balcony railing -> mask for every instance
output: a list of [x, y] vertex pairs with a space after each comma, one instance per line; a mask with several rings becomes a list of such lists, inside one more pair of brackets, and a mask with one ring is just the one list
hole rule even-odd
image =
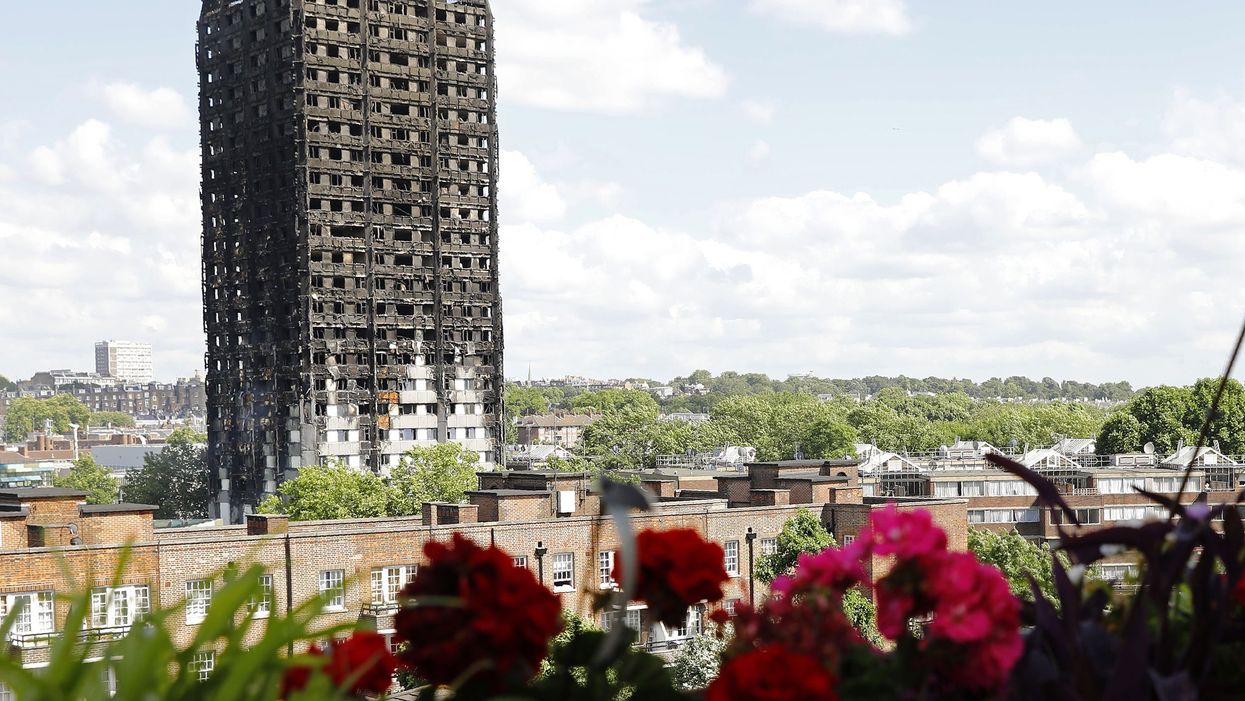
[[54, 632], [28, 633], [10, 633], [9, 640], [12, 646], [19, 649], [31, 649], [48, 647], [54, 639], [58, 637], [60, 633]]
[[373, 602], [363, 605], [362, 610], [362, 615], [383, 616], [394, 615], [401, 606], [396, 602], [387, 603], [381, 602]]

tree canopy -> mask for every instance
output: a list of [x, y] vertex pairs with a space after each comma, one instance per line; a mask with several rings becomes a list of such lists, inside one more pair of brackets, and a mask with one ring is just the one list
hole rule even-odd
[[797, 513], [785, 522], [776, 540], [776, 549], [773, 553], [759, 557], [756, 564], [755, 576], [762, 582], [770, 583], [778, 577], [791, 573], [795, 569], [800, 555], [805, 553], [814, 554], [837, 545], [832, 535], [827, 531], [816, 516], [810, 510], [800, 509]]
[[[1119, 453], [1139, 451], [1146, 443], [1153, 443], [1159, 454], [1173, 454], [1181, 441], [1188, 446], [1196, 443], [1219, 383], [1218, 378], [1202, 378], [1189, 387], [1161, 386], [1142, 390], [1123, 408], [1106, 419], [1098, 443], [1099, 452]], [[1245, 454], [1245, 388], [1238, 380], [1228, 380], [1217, 412], [1211, 423], [1208, 443], [1218, 442], [1221, 450], [1229, 454]]]
[[412, 449], [404, 455], [399, 465], [392, 469], [388, 482], [390, 493], [389, 515], [394, 516], [419, 514], [424, 502], [442, 502], [457, 503], [463, 500], [465, 492], [477, 488], [478, 455], [473, 451], [466, 450], [456, 443], [444, 443], [433, 447]]
[[[1014, 595], [1029, 601], [1033, 600], [1030, 577], [1038, 583], [1040, 589], [1047, 599], [1053, 601], [1057, 600], [1052, 563], [1055, 553], [1046, 545], [1039, 545], [1027, 540], [1015, 530], [1003, 533], [982, 529], [970, 528], [968, 535], [969, 550], [983, 563], [997, 567], [1008, 581]], [[1063, 561], [1067, 564], [1066, 556]]]
[[466, 492], [477, 487], [476, 470], [479, 456], [455, 443], [446, 443], [432, 447], [412, 449], [406, 453], [387, 479], [373, 473], [350, 468], [340, 463], [308, 466], [300, 469], [297, 477], [283, 482], [279, 488], [280, 497], [271, 497], [259, 506], [262, 513], [285, 513], [294, 521], [413, 516], [421, 513], [423, 502], [462, 502]]
[[17, 387], [16, 383], [10, 380], [4, 375], [0, 375], [0, 391], [14, 391]]
[[392, 500], [387, 486], [379, 476], [369, 472], [352, 469], [342, 463], [328, 465], [311, 465], [301, 468], [296, 478], [283, 482], [279, 488], [281, 499], [271, 498], [260, 505], [259, 510], [264, 513], [285, 513], [294, 521], [349, 519], [354, 518], [376, 518], [389, 516]]
[[143, 467], [132, 471], [127, 475], [123, 493], [127, 502], [151, 504], [158, 507], [155, 517], [161, 519], [190, 519], [207, 517], [210, 498], [205, 450], [200, 435], [188, 429], [179, 429], [170, 436], [166, 445], [159, 453], [150, 454], [145, 457]]
[[56, 487], [80, 490], [88, 493], [87, 504], [111, 504], [117, 502], [119, 494], [119, 481], [113, 477], [108, 469], [97, 464], [91, 455], [81, 455], [72, 465], [66, 474], [54, 476], [53, 483]]
[[20, 442], [25, 440], [32, 431], [43, 429], [46, 420], [50, 419], [54, 431], [64, 434], [70, 431], [70, 424], [77, 424], [84, 427], [90, 424], [91, 411], [74, 396], [62, 394], [46, 399], [39, 399], [20, 397], [11, 401], [6, 412], [4, 432], [6, 440], [10, 442]]
[[131, 416], [122, 412], [109, 411], [92, 413], [89, 420], [89, 425], [93, 427], [110, 426], [121, 428], [133, 428], [136, 424], [135, 419]]

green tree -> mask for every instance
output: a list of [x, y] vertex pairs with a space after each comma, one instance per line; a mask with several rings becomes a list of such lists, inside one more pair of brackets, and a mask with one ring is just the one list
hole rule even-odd
[[13, 391], [17, 389], [17, 385], [13, 382], [3, 375], [0, 375], [0, 391]]
[[88, 425], [90, 417], [90, 410], [73, 396], [61, 394], [48, 399], [16, 398], [10, 403], [5, 416], [5, 439], [10, 442], [23, 442], [32, 431], [43, 429], [46, 420], [51, 419], [53, 430], [59, 433], [67, 433], [70, 429], [70, 424]]
[[548, 414], [551, 408], [548, 394], [544, 388], [534, 387], [520, 387], [516, 385], [506, 386], [505, 395], [505, 402], [508, 415], [517, 417], [534, 414]]
[[994, 566], [1004, 574], [1014, 595], [1032, 601], [1033, 597], [1029, 581], [1032, 576], [1048, 600], [1056, 600], [1052, 560], [1054, 554], [1048, 546], [1035, 544], [1027, 540], [1014, 530], [1006, 534], [982, 529], [970, 528], [968, 534], [968, 548], [982, 563]]
[[279, 488], [281, 499], [270, 498], [260, 505], [260, 511], [264, 513], [284, 513], [295, 521], [348, 519], [353, 518], [377, 518], [390, 515], [391, 494], [385, 482], [374, 473], [355, 470], [340, 463], [329, 465], [312, 465], [301, 468], [296, 478], [285, 481]]
[[660, 412], [658, 404], [649, 393], [641, 390], [607, 389], [596, 392], [586, 392], [575, 397], [571, 401], [571, 408], [578, 413], [594, 413], [607, 414], [633, 410], [651, 415], [655, 418]]
[[392, 469], [389, 480], [390, 502], [387, 515], [396, 516], [414, 515], [420, 513], [423, 502], [442, 502], [457, 503], [462, 501], [466, 492], [477, 487], [478, 453], [463, 448], [460, 444], [449, 442], [426, 448], [415, 448], [406, 453], [398, 466]]
[[[1245, 389], [1239, 381], [1231, 378], [1226, 384], [1216, 413], [1212, 421], [1208, 444], [1218, 441], [1221, 449], [1229, 454], [1238, 454], [1245, 453]], [[1199, 436], [1206, 416], [1209, 411], [1220, 382], [1219, 378], [1203, 378], [1194, 383], [1190, 391], [1191, 397], [1189, 412], [1185, 419], [1184, 424], [1191, 434]]]
[[1130, 412], [1125, 410], [1114, 413], [1104, 422], [1096, 443], [1097, 451], [1103, 454], [1115, 454], [1139, 451], [1143, 447], [1142, 436], [1143, 426], [1137, 418]]
[[857, 430], [849, 423], [829, 414], [819, 415], [809, 424], [801, 442], [802, 450], [805, 457], [831, 459], [856, 455], [855, 444], [857, 440]]
[[72, 466], [65, 475], [58, 475], [53, 478], [53, 484], [57, 487], [80, 490], [88, 492], [87, 503], [92, 504], [109, 504], [116, 503], [119, 495], [119, 481], [111, 475], [108, 469], [97, 464], [90, 454], [83, 455], [73, 462]]
[[123, 493], [127, 502], [157, 505], [156, 519], [190, 519], [207, 517], [210, 498], [207, 476], [206, 451], [200, 440], [201, 435], [187, 429], [180, 429], [171, 434], [161, 452], [147, 455], [144, 459], [144, 466], [127, 474]]
[[136, 424], [135, 419], [131, 416], [122, 412], [115, 412], [108, 411], [104, 412], [93, 412], [90, 416], [88, 425], [97, 427], [110, 425], [114, 427], [129, 428], [133, 428]]
[[821, 403], [813, 396], [769, 393], [753, 396], [740, 396], [728, 397], [715, 405], [711, 414], [714, 422], [739, 440], [739, 444], [756, 447], [759, 460], [778, 460], [794, 458], [797, 450], [803, 450], [802, 442], [815, 419], [825, 414], [838, 415], [837, 405]]
[[1196, 431], [1188, 428], [1185, 422], [1193, 410], [1194, 400], [1190, 389], [1182, 387], [1161, 386], [1146, 389], [1137, 394], [1128, 406], [1128, 411], [1136, 417], [1141, 426], [1140, 443], [1153, 442], [1160, 453], [1169, 454], [1175, 451], [1179, 441], [1190, 443], [1197, 441]]
[[794, 571], [800, 555], [805, 553], [816, 554], [827, 548], [836, 546], [835, 540], [811, 511], [801, 508], [796, 514], [785, 522], [776, 540], [776, 549], [773, 554], [764, 555], [757, 560], [755, 575], [759, 580], [768, 584], [778, 577]]

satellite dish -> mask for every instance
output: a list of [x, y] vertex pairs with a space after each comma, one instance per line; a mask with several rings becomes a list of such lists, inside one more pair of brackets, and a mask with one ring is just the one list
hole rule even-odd
[[1143, 453], [1150, 455], [1155, 454], [1156, 447], [1153, 442], [1147, 442], [1143, 447]]

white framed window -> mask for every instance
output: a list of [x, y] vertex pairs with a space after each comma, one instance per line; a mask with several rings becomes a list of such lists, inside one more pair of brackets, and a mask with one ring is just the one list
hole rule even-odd
[[268, 617], [271, 613], [273, 601], [273, 576], [270, 574], [264, 574], [259, 576], [258, 581], [258, 590], [255, 596], [252, 597], [249, 603], [249, 609], [252, 617], [257, 618], [263, 618]]
[[190, 671], [196, 674], [198, 680], [203, 681], [207, 680], [214, 669], [215, 659], [215, 651], [195, 652], [190, 664]]
[[372, 604], [392, 604], [397, 603], [400, 593], [407, 585], [415, 580], [419, 567], [415, 565], [400, 565], [373, 569], [371, 573]]
[[7, 686], [0, 682], [0, 701], [16, 701], [15, 695]]
[[555, 592], [574, 591], [574, 553], [558, 553], [553, 556], [553, 587]]
[[638, 632], [641, 627], [641, 622], [642, 610], [637, 608], [624, 611], [606, 611], [601, 613], [600, 618], [601, 627], [606, 631], [611, 630], [618, 622], [621, 619], [624, 625], [630, 630]]
[[513, 563], [514, 567], [524, 569], [528, 569], [528, 561], [527, 556], [523, 555], [524, 556], [513, 556]]
[[968, 520], [969, 524], [982, 523], [1037, 523], [1039, 519], [1039, 510], [1035, 508], [1012, 509], [1006, 508], [998, 508], [994, 509], [968, 509]]
[[211, 580], [205, 579], [187, 581], [185, 586], [186, 592], [186, 624], [200, 624], [206, 617], [213, 593], [213, 584]]
[[20, 605], [21, 609], [17, 616], [10, 634], [19, 635], [41, 634], [54, 632], [55, 619], [54, 614], [54, 594], [50, 591], [7, 594], [0, 595], [0, 620], [3, 620]]
[[599, 586], [604, 589], [608, 589], [616, 587], [616, 583], [612, 576], [614, 565], [615, 551], [602, 551], [598, 553], [598, 572]]
[[761, 538], [759, 541], [759, 554], [763, 557], [771, 556], [777, 553], [777, 542], [776, 538]]
[[344, 570], [327, 570], [321, 572], [319, 578], [319, 591], [324, 604], [324, 609], [331, 611], [341, 611], [345, 609]]
[[[110, 698], [116, 695], [117, 687], [117, 682], [115, 668], [106, 660], [103, 664], [102, 675], [106, 692]], [[3, 699], [3, 695], [0, 693], [0, 699]]]
[[736, 615], [736, 610], [740, 600], [738, 599], [726, 599], [723, 603], [723, 610], [728, 616], [733, 617]]
[[725, 569], [729, 576], [739, 576], [739, 541], [734, 540], [728, 541], [724, 544], [724, 563]]
[[856, 536], [854, 535], [849, 535], [844, 535], [843, 540], [844, 545], [850, 545], [855, 542]]
[[91, 601], [91, 627], [96, 628], [123, 627], [131, 626], [137, 619], [150, 613], [150, 593], [148, 585], [136, 585], [116, 587], [97, 587], [92, 590]]
[[681, 625], [670, 631], [669, 637], [676, 638], [688, 638], [693, 637], [701, 633], [703, 629], [703, 609], [699, 604], [688, 608], [687, 613]]
[[1105, 581], [1118, 581], [1137, 576], [1139, 572], [1139, 567], [1134, 564], [1120, 564], [1110, 563], [1106, 564], [1100, 563], [1098, 566], [1098, 578]]

